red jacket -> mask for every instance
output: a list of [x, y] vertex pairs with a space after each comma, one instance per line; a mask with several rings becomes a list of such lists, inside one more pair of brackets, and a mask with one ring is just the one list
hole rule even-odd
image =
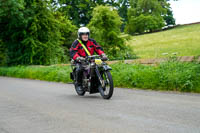
[[[84, 49], [81, 44], [80, 44], [78, 40], [75, 40], [72, 45], [70, 49], [70, 57], [75, 60], [76, 60], [76, 58], [80, 56], [85, 57], [87, 55]], [[90, 37], [85, 45], [92, 56], [94, 53], [95, 52], [99, 55], [103, 54], [104, 52], [101, 46], [97, 44], [97, 43], [94, 39], [90, 39]]]

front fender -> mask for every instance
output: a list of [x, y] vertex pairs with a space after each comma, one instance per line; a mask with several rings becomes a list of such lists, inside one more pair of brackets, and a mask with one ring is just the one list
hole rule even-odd
[[102, 68], [103, 66], [103, 70], [107, 71], [108, 70], [112, 70], [112, 68], [111, 67], [107, 65], [103, 65]]

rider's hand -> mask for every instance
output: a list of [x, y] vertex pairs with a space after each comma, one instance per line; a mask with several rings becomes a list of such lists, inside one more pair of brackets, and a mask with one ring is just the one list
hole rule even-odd
[[85, 58], [83, 57], [78, 57], [77, 56], [76, 61], [80, 62], [85, 61]]
[[101, 56], [102, 61], [104, 61], [108, 60], [108, 58], [104, 52]]

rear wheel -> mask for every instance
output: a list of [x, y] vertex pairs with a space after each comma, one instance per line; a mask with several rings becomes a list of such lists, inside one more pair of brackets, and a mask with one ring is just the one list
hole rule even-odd
[[112, 97], [114, 89], [113, 81], [110, 71], [104, 71], [101, 75], [105, 85], [104, 87], [101, 85], [99, 85], [99, 88], [98, 88], [101, 95], [104, 99], [110, 99]]
[[76, 83], [76, 73], [75, 75], [76, 71], [74, 68], [73, 73], [73, 79], [76, 93], [80, 96], [84, 96], [86, 91], [84, 90], [82, 84], [81, 86]]

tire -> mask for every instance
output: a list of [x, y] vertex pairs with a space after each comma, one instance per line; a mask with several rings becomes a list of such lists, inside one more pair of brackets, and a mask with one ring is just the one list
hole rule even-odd
[[[82, 91], [79, 90], [77, 85], [74, 83], [76, 92], [79, 96], [84, 96], [86, 91], [85, 92], [83, 88]], [[81, 87], [82, 87], [82, 86], [81, 85]]]
[[[78, 88], [77, 84], [75, 82], [76, 77], [75, 79], [76, 75], [75, 74], [75, 68], [73, 71], [73, 79], [74, 77], [73, 81], [74, 79], [74, 84], [76, 93], [80, 96], [84, 96], [86, 91], [85, 92], [83, 88], [81, 89], [84, 91], [80, 91]], [[81, 85], [81, 87], [82, 87], [82, 86]]]
[[[113, 81], [110, 71], [104, 71], [101, 75], [103, 76], [101, 77], [105, 80], [104, 81], [106, 80], [105, 85], [106, 83], [106, 86], [103, 88], [100, 84], [98, 88], [101, 95], [104, 99], [110, 99], [112, 97], [114, 89]], [[109, 84], [108, 88], [107, 89], [107, 84], [108, 86]], [[110, 90], [107, 90], [108, 89]]]

